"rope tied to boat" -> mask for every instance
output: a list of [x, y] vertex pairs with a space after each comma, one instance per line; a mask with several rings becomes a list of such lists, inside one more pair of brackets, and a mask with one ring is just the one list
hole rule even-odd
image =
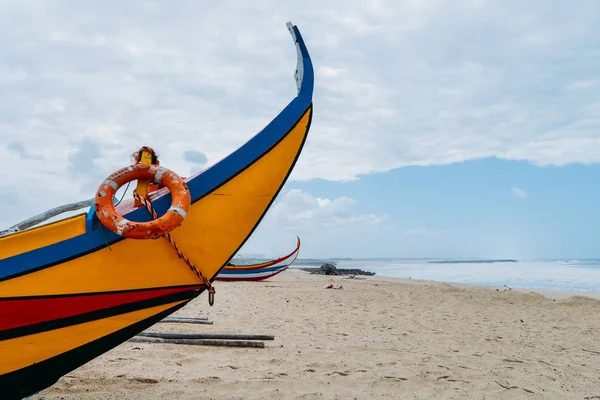
[[[214, 298], [215, 290], [210, 281], [198, 269], [195, 265], [183, 252], [168, 232], [164, 236], [170, 243], [177, 253], [179, 258], [182, 259], [195, 274], [199, 278], [202, 280], [203, 284], [207, 287], [209, 304], [212, 307], [214, 303]], [[144, 205], [147, 210], [152, 216], [154, 219], [158, 219], [158, 215], [154, 209], [150, 201], [141, 196], [134, 191], [133, 195], [135, 199]]]

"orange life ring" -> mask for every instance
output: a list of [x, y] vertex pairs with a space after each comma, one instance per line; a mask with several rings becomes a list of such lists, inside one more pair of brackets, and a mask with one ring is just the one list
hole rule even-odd
[[[95, 197], [95, 208], [97, 216], [105, 227], [117, 234], [124, 237], [136, 239], [145, 239], [161, 237], [174, 229], [182, 223], [188, 212], [191, 204], [191, 198], [189, 190], [183, 178], [172, 171], [160, 166], [139, 163], [118, 170], [109, 176], [100, 186]], [[139, 179], [145, 179], [151, 181], [157, 181], [168, 188], [172, 196], [172, 205], [165, 214], [159, 218], [148, 222], [137, 222], [127, 220], [115, 210], [113, 198], [118, 189], [128, 182]]]

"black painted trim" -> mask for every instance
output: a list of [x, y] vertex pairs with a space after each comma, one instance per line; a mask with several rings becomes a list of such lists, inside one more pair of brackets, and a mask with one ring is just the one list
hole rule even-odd
[[0, 376], [0, 397], [5, 400], [21, 399], [36, 393], [49, 387], [56, 383], [61, 377], [124, 342], [186, 305], [187, 301], [144, 320], [67, 352], [19, 370]]
[[75, 293], [42, 295], [26, 296], [0, 297], [0, 302], [7, 300], [11, 301], [16, 300], [32, 300], [56, 298], [61, 298], [76, 297], [89, 296], [113, 294], [121, 294], [139, 292], [164, 290], [173, 289], [188, 288], [193, 289], [203, 285], [201, 282], [197, 284], [179, 285], [144, 288], [135, 289], [115, 290], [110, 291], [88, 292]]

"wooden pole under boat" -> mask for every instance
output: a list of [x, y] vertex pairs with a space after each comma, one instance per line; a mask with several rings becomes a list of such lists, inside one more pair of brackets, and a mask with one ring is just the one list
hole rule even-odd
[[153, 343], [176, 344], [199, 345], [224, 346], [243, 347], [265, 348], [264, 342], [247, 341], [229, 340], [220, 340], [198, 339], [165, 339], [157, 338], [139, 337], [129, 338], [129, 342], [144, 343]]
[[237, 334], [183, 334], [173, 333], [151, 332], [147, 332], [145, 331], [138, 334], [138, 336], [150, 337], [154, 338], [173, 339], [216, 339], [239, 340], [274, 340], [274, 336], [268, 335], [259, 335]]
[[162, 323], [178, 323], [199, 324], [205, 324], [212, 325], [213, 321], [212, 320], [204, 319], [183, 319], [167, 317], [160, 321], [157, 322]]

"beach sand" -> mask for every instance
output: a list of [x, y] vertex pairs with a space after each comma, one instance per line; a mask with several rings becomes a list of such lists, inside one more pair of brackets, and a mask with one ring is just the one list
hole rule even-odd
[[[234, 333], [275, 335], [275, 341], [265, 341], [265, 348], [240, 348], [127, 342], [67, 375], [52, 387], [32, 397], [48, 399], [375, 399], [379, 398], [418, 399], [600, 399], [600, 301], [582, 296], [570, 297], [560, 292], [541, 294], [532, 292], [377, 277], [357, 280], [315, 275], [292, 269], [264, 282], [215, 282], [217, 292], [214, 307], [208, 307], [206, 292], [177, 313], [182, 316], [208, 316], [214, 325], [157, 324], [149, 330], [188, 333]], [[330, 283], [343, 285], [341, 290], [324, 289]]]

